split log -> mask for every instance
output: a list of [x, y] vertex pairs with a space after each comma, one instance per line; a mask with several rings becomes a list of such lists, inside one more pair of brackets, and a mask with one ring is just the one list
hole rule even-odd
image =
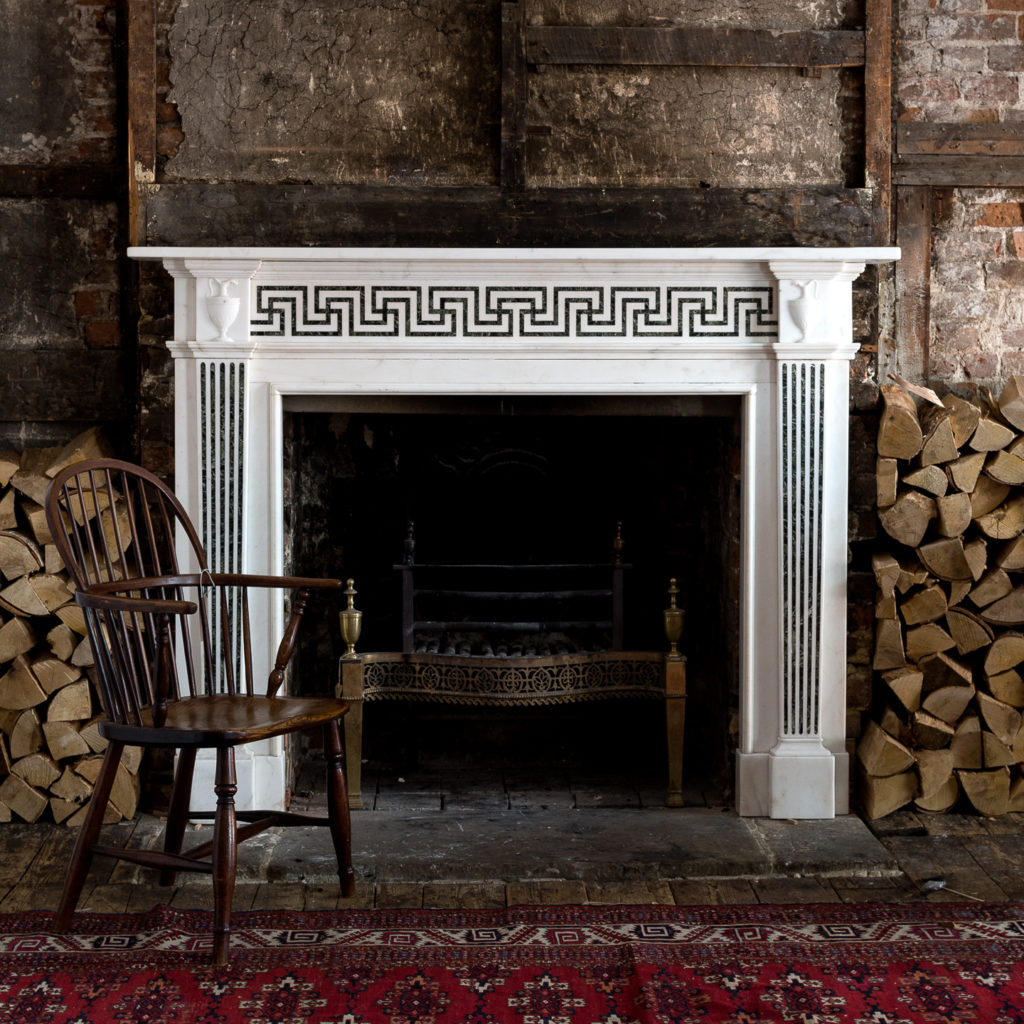
[[1024, 536], [1019, 536], [1003, 546], [995, 559], [995, 563], [999, 568], [1009, 571], [1024, 569]]
[[886, 458], [877, 458], [876, 463], [876, 503], [878, 508], [885, 508], [890, 506], [895, 502], [897, 495], [898, 465], [896, 459]]
[[86, 634], [87, 630], [85, 625], [84, 614], [80, 606], [76, 602], [71, 602], [55, 610], [55, 613], [59, 619], [73, 631], [83, 638]]
[[979, 420], [978, 426], [967, 445], [976, 452], [993, 452], [1007, 447], [1015, 438], [1015, 433], [1003, 424], [989, 417], [984, 417]]
[[956, 447], [961, 448], [968, 441], [976, 430], [981, 417], [981, 410], [973, 403], [952, 394], [943, 397], [942, 401], [944, 406], [950, 411], [950, 420], [953, 430]]
[[960, 785], [956, 775], [951, 775], [941, 787], [928, 796], [921, 796], [915, 799], [914, 805], [917, 810], [934, 813], [943, 813], [949, 811], [956, 803], [960, 794]]
[[39, 616], [44, 617], [57, 608], [67, 603], [72, 597], [72, 593], [64, 582], [58, 577], [40, 573], [25, 575], [0, 591], [0, 607], [5, 607], [14, 614], [25, 617]]
[[982, 756], [983, 766], [987, 769], [1013, 765], [1016, 760], [1009, 746], [1008, 746], [991, 732], [983, 730], [981, 734], [982, 744]]
[[22, 758], [42, 749], [43, 743], [43, 735], [41, 730], [39, 717], [35, 709], [27, 709], [19, 715], [9, 735], [10, 755], [13, 761]]
[[946, 494], [948, 486], [948, 479], [944, 471], [935, 465], [929, 465], [904, 475], [903, 480], [904, 484], [915, 488], [935, 497], [940, 497]]
[[918, 563], [909, 562], [900, 566], [900, 573], [896, 585], [896, 590], [901, 594], [906, 594], [915, 586], [926, 584], [929, 580], [928, 571]]
[[927, 426], [920, 456], [920, 463], [924, 467], [947, 463], [957, 458], [959, 454], [949, 413], [945, 409], [934, 416], [927, 417]]
[[47, 634], [46, 641], [54, 657], [63, 662], [69, 661], [79, 641], [74, 632], [65, 623], [60, 623]]
[[1024, 661], [1024, 635], [1012, 632], [1002, 634], [994, 640], [985, 657], [984, 668], [986, 675], [990, 677], [1015, 668]]
[[1014, 707], [982, 692], [978, 692], [976, 699], [978, 708], [982, 718], [989, 729], [998, 739], [1008, 747], [1012, 745], [1021, 729], [1022, 721], [1021, 713]]
[[920, 706], [923, 681], [923, 673], [909, 669], [898, 669], [883, 673], [883, 678], [898, 702], [908, 713], [916, 711]]
[[919, 453], [923, 445], [923, 436], [914, 399], [901, 388], [883, 384], [880, 389], [883, 407], [879, 420], [877, 444], [878, 453], [883, 457], [902, 459], [910, 459]]
[[48, 799], [44, 794], [27, 783], [17, 775], [11, 774], [0, 785], [0, 801], [8, 807], [19, 817], [30, 823], [38, 820], [48, 805]]
[[43, 552], [44, 558], [44, 571], [48, 574], [55, 575], [66, 570], [65, 564], [59, 553], [55, 544], [46, 544]]
[[946, 615], [946, 623], [950, 634], [955, 641], [958, 654], [964, 655], [980, 649], [992, 643], [994, 636], [993, 629], [978, 616], [965, 609], [959, 608], [950, 608]]
[[901, 495], [891, 507], [880, 512], [879, 519], [886, 532], [895, 540], [909, 547], [917, 547], [921, 542], [925, 534], [929, 523], [937, 514], [935, 500], [917, 491], [912, 491]]
[[998, 482], [987, 476], [981, 474], [971, 492], [972, 518], [976, 519], [993, 511], [1007, 498], [1010, 492], [1009, 486]]
[[9, 581], [14, 581], [28, 574], [36, 572], [44, 566], [43, 552], [35, 542], [19, 532], [6, 528], [0, 535], [0, 574]]
[[875, 646], [873, 661], [873, 669], [880, 671], [899, 668], [906, 665], [906, 659], [903, 640], [903, 631], [899, 622], [894, 619], [880, 619], [876, 621]]
[[22, 618], [12, 618], [0, 627], [0, 666], [29, 651], [36, 644], [36, 636], [31, 626]]
[[27, 449], [22, 455], [18, 469], [11, 478], [10, 485], [21, 494], [40, 505], [44, 503], [50, 479], [45, 472], [46, 468], [60, 451], [59, 447]]
[[1009, 797], [1010, 773], [1008, 768], [1002, 767], [993, 770], [981, 771], [957, 771], [957, 776], [965, 794], [970, 802], [979, 813], [987, 817], [996, 817], [1006, 813]]
[[963, 456], [949, 464], [946, 468], [947, 474], [953, 486], [958, 490], [968, 494], [973, 493], [986, 461], [986, 455], [982, 453], [974, 453]]
[[983, 768], [983, 752], [981, 734], [982, 730], [980, 720], [977, 715], [972, 714], [964, 717], [957, 726], [949, 745], [953, 758], [955, 769], [977, 770]]
[[6, 487], [14, 474], [19, 468], [21, 459], [21, 455], [11, 450], [2, 450], [0, 453], [0, 487]]
[[1010, 791], [1008, 805], [1008, 811], [1013, 812], [1017, 812], [1024, 811], [1024, 776], [1018, 775], [1015, 777], [1011, 776]]
[[59, 798], [77, 804], [86, 804], [91, 797], [94, 786], [76, 772], [69, 766], [64, 768], [60, 778], [50, 786], [50, 793]]
[[875, 619], [897, 619], [899, 615], [895, 595], [887, 597], [878, 596], [875, 605]]
[[920, 545], [917, 549], [917, 554], [922, 563], [934, 576], [947, 581], [969, 579], [973, 578], [973, 570], [967, 558], [963, 543], [960, 538], [948, 537]]
[[945, 651], [955, 646], [955, 641], [943, 628], [935, 623], [927, 623], [922, 625], [913, 627], [907, 631], [905, 644], [906, 656], [912, 662], [919, 662], [929, 655]]
[[972, 517], [972, 509], [969, 493], [954, 492], [943, 496], [936, 499], [937, 523], [939, 533], [945, 537], [956, 537], [964, 533], [970, 525]]
[[63, 822], [80, 809], [80, 805], [76, 803], [51, 796], [49, 802], [49, 808], [54, 821], [59, 824]]
[[[83, 724], [79, 731], [82, 738], [94, 753], [103, 753], [108, 745], [108, 741], [99, 733], [99, 724], [102, 719], [102, 715], [96, 715]], [[126, 756], [122, 753], [122, 761]]]
[[919, 747], [927, 750], [932, 749], [940, 749], [949, 746], [955, 735], [955, 730], [951, 725], [922, 710], [918, 710], [911, 715], [911, 731]]
[[50, 695], [80, 678], [81, 670], [56, 657], [42, 656], [31, 661], [31, 670], [37, 682], [46, 694]]
[[918, 780], [916, 772], [912, 770], [898, 774], [882, 777], [862, 775], [860, 791], [862, 806], [867, 817], [871, 820], [886, 816], [914, 799], [918, 790]]
[[987, 542], [981, 537], [972, 540], [964, 545], [964, 553], [971, 571], [972, 578], [976, 581], [980, 580], [987, 568]]
[[944, 686], [928, 694], [922, 701], [922, 710], [951, 725], [955, 725], [960, 719], [976, 692], [974, 686]]
[[1020, 430], [1024, 430], [1024, 378], [1016, 376], [1010, 376], [1003, 388], [998, 400], [998, 409], [1007, 422]]
[[66, 466], [87, 459], [112, 457], [114, 452], [101, 427], [94, 426], [85, 430], [59, 449], [52, 457], [44, 470], [45, 475], [51, 479]]
[[[139, 778], [127, 770], [122, 762], [118, 767], [111, 790], [110, 800], [120, 813], [120, 817], [130, 818], [134, 816], [140, 792]], [[94, 786], [104, 759], [100, 756], [94, 756], [82, 759], [76, 766], [74, 770]]]
[[47, 717], [50, 722], [83, 721], [89, 719], [92, 714], [92, 697], [89, 682], [84, 679], [64, 687], [55, 694], [48, 707]]
[[923, 693], [928, 694], [935, 690], [946, 687], [970, 687], [974, 685], [972, 668], [942, 651], [921, 660], [919, 667], [923, 680]]
[[15, 501], [15, 492], [9, 489], [0, 499], [0, 531], [14, 531], [17, 525], [17, 519]]
[[857, 756], [865, 771], [872, 776], [889, 776], [905, 771], [915, 763], [913, 754], [905, 745], [891, 736], [873, 721], [868, 720], [857, 747]]
[[1015, 626], [1024, 625], [1024, 585], [1014, 588], [1011, 593], [983, 609], [979, 614], [983, 620], [995, 626]]
[[948, 585], [949, 589], [949, 596], [948, 603], [951, 610], [962, 603], [966, 599], [972, 588], [972, 584], [973, 580], [962, 580], [958, 581], [950, 581]]
[[1006, 572], [997, 568], [986, 574], [970, 592], [969, 598], [976, 607], [983, 608], [997, 600], [1010, 594], [1013, 589], [1013, 584]]
[[12, 764], [12, 773], [17, 775], [33, 787], [41, 790], [45, 790], [60, 777], [61, 772], [52, 758], [45, 754], [37, 752], [20, 759]]
[[[64, 821], [65, 825], [71, 828], [76, 828], [82, 826], [88, 813], [88, 806], [83, 806]], [[104, 811], [103, 824], [116, 824], [121, 820], [121, 816], [120, 812], [111, 800]]]
[[1010, 670], [987, 678], [987, 685], [990, 693], [996, 699], [1019, 709], [1024, 707], [1024, 680], [1019, 673], [1014, 670]]
[[33, 673], [30, 665], [24, 655], [18, 655], [13, 661], [11, 669], [0, 680], [0, 703], [10, 710], [22, 710], [42, 704], [46, 699], [47, 695]]
[[81, 668], [87, 668], [94, 665], [94, 659], [88, 638], [83, 638], [76, 647], [72, 655], [71, 660], [71, 665]]
[[902, 571], [899, 563], [893, 556], [886, 554], [877, 554], [872, 557], [872, 569], [879, 589], [884, 597], [892, 597]]
[[52, 758], [57, 761], [63, 760], [73, 757], [87, 756], [92, 753], [90, 746], [82, 737], [79, 730], [72, 721], [47, 721], [42, 724], [42, 729], [48, 749]]
[[1024, 483], [1024, 460], [1006, 451], [997, 451], [992, 454], [986, 462], [984, 472], [999, 483], [1014, 486], [1019, 486]]
[[53, 542], [53, 538], [46, 520], [44, 508], [41, 503], [37, 503], [24, 498], [20, 503], [20, 508], [28, 523], [35, 541], [42, 547]]
[[901, 603], [900, 610], [904, 622], [908, 625], [914, 625], [937, 620], [947, 613], [947, 601], [944, 591], [936, 584], [921, 591]]
[[920, 784], [920, 798], [926, 799], [933, 796], [945, 787], [953, 776], [954, 769], [952, 752], [946, 748], [937, 750], [924, 750], [916, 752], [916, 761]]
[[1024, 531], [1024, 495], [1018, 495], [1007, 500], [989, 513], [976, 517], [977, 527], [987, 536], [996, 540], [1008, 540], [1018, 536]]

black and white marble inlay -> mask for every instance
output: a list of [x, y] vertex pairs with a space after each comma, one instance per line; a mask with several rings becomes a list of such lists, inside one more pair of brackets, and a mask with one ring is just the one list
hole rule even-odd
[[336, 337], [565, 338], [594, 336], [624, 338], [721, 338], [774, 340], [779, 332], [772, 286], [745, 286], [489, 285], [387, 285], [259, 284], [249, 330], [254, 337]]

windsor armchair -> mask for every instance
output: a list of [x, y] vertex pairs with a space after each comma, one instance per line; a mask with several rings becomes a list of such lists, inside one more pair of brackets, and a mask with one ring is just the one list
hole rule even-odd
[[[114, 459], [80, 461], [60, 472], [51, 483], [46, 500], [47, 523], [75, 585], [97, 669], [97, 684], [104, 714], [99, 732], [109, 741], [87, 814], [75, 845], [54, 927], [57, 932], [69, 928], [93, 855], [113, 856], [162, 870], [162, 883], [171, 885], [178, 869], [212, 874], [214, 902], [213, 955], [217, 965], [228, 961], [237, 844], [272, 826], [325, 825], [331, 830], [343, 895], [354, 895], [347, 794], [339, 723], [349, 705], [335, 698], [291, 698], [279, 694], [311, 590], [339, 590], [341, 581], [210, 572], [200, 540], [181, 503], [162, 482], [146, 470]], [[235, 746], [321, 726], [327, 758], [328, 817], [235, 809]], [[163, 851], [121, 849], [96, 842], [124, 746], [175, 748], [178, 752]], [[269, 587], [293, 589], [290, 618], [264, 693], [258, 693], [253, 679], [248, 590]], [[216, 811], [190, 811], [192, 781], [197, 750], [214, 749]], [[190, 819], [213, 818], [213, 841], [182, 852], [186, 822]], [[176, 552], [176, 531], [191, 548], [195, 566], [181, 572]]]

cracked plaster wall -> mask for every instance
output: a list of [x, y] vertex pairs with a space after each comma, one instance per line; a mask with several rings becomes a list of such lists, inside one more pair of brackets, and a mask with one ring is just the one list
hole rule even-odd
[[[500, 3], [496, 0], [454, 5], [439, 0], [319, 4], [287, 0], [179, 0], [168, 38], [171, 94], [181, 117], [183, 142], [167, 164], [163, 180], [484, 185], [497, 182], [500, 114]], [[550, 129], [548, 134], [530, 134], [527, 145], [527, 182], [534, 186], [616, 185], [713, 185], [747, 187], [841, 184], [849, 177], [844, 98], [850, 87], [839, 71], [825, 71], [820, 78], [805, 77], [796, 69], [546, 67], [530, 69], [527, 122]], [[841, 0], [805, 0], [797, 5], [741, 0], [688, 7], [683, 21], [678, 3], [577, 3], [537, 0], [526, 7], [529, 23], [738, 25], [787, 29], [839, 26], [858, 14]]]
[[496, 180], [500, 3], [495, 0], [458, 4], [439, 2], [350, 2], [313, 4], [290, 0], [180, 0], [169, 36], [171, 99], [180, 111], [185, 139], [167, 168], [168, 180], [213, 180], [349, 182], [420, 182], [436, 184], [486, 184]]

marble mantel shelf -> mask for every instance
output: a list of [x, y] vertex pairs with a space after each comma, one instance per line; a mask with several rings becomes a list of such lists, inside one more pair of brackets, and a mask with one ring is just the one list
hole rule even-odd
[[[229, 247], [131, 248], [130, 258], [160, 261], [175, 280], [174, 336], [176, 480], [180, 496], [199, 521], [214, 565], [277, 573], [283, 562], [283, 415], [289, 405], [309, 396], [489, 394], [734, 395], [740, 399], [742, 452], [740, 736], [736, 757], [737, 809], [744, 815], [825, 819], [848, 810], [849, 760], [845, 744], [848, 366], [857, 349], [852, 333], [852, 283], [867, 265], [898, 260], [898, 248], [530, 249], [275, 248]], [[284, 799], [284, 752], [268, 743], [239, 759], [240, 807], [250, 798], [266, 807]], [[269, 666], [283, 611], [269, 593], [261, 618], [267, 642], [259, 657]]]

